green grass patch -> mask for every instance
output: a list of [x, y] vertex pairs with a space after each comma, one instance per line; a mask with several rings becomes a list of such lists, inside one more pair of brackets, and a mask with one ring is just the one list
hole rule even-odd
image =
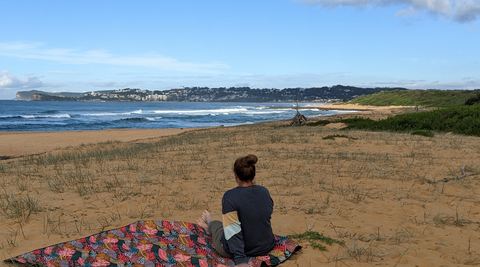
[[355, 104], [377, 106], [388, 106], [392, 105], [403, 106], [413, 106], [416, 104], [420, 106], [437, 107], [442, 107], [456, 105], [464, 105], [468, 99], [473, 103], [480, 92], [480, 90], [398, 90], [394, 91], [388, 91], [367, 95], [361, 96], [348, 102], [348, 104]]
[[3, 163], [0, 161], [0, 173], [6, 173], [7, 171], [7, 166]]
[[442, 132], [452, 132], [456, 134], [470, 135], [475, 136], [480, 136], [480, 104], [469, 106], [462, 106], [443, 108], [427, 112], [410, 113], [397, 115], [384, 120], [376, 121], [370, 119], [358, 118], [340, 120], [348, 126], [343, 129], [358, 129], [378, 131], [410, 132], [416, 130], [424, 130]]
[[465, 101], [465, 105], [473, 105], [477, 103], [480, 103], [480, 93], [477, 94], [477, 95], [470, 98]]
[[327, 139], [335, 140], [335, 138], [346, 138], [356, 140], [359, 138], [348, 137], [350, 136], [344, 135], [334, 134], [336, 135], [329, 135], [321, 138], [324, 140], [329, 140]]
[[39, 204], [38, 198], [29, 196], [30, 195], [22, 196], [17, 196], [14, 194], [5, 192], [5, 194], [0, 194], [0, 214], [4, 215], [8, 218], [13, 219], [20, 221], [25, 221], [29, 218], [31, 214], [38, 212], [42, 210], [42, 208]]
[[329, 124], [333, 122], [332, 121], [324, 120], [318, 120], [320, 121], [312, 122], [307, 123], [307, 126], [324, 126]]
[[344, 241], [342, 241], [323, 236], [324, 235], [314, 231], [307, 231], [302, 234], [291, 235], [287, 236], [289, 238], [308, 241], [313, 248], [316, 249], [323, 251], [327, 251], [327, 247], [319, 243], [320, 242], [324, 243], [328, 245], [331, 245], [335, 243], [342, 245], [345, 245]]
[[419, 135], [429, 137], [434, 137], [434, 133], [428, 130], [413, 130], [411, 133], [411, 135]]

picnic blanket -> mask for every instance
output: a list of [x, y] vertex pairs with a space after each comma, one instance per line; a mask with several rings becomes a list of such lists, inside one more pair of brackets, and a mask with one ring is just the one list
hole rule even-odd
[[[174, 221], [138, 221], [127, 226], [103, 232], [68, 242], [58, 244], [39, 249], [5, 260], [7, 262], [21, 263], [28, 265], [42, 265], [50, 267], [70, 267], [74, 266], [99, 267], [139, 267], [143, 266], [150, 267], [172, 267], [177, 266], [188, 267], [192, 266], [213, 267], [234, 266], [235, 262], [231, 259], [220, 257], [215, 251], [211, 236], [206, 234], [205, 230], [193, 223]], [[288, 259], [293, 253], [301, 248], [299, 245], [295, 244], [286, 237], [276, 236], [276, 243], [274, 248], [268, 255], [249, 258], [249, 264], [253, 267], [278, 265]]]

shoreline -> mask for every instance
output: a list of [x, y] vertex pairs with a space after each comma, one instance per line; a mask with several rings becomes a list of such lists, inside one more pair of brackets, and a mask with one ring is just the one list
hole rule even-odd
[[[3, 160], [44, 153], [58, 149], [64, 149], [70, 147], [75, 147], [84, 144], [98, 143], [110, 141], [119, 141], [123, 142], [141, 140], [179, 134], [179, 133], [205, 128], [178, 128], [174, 129], [116, 129], [94, 130], [67, 131], [9, 132], [0, 132], [0, 160]], [[414, 107], [407, 107], [391, 106], [385, 107], [365, 106], [346, 104], [329, 104], [331, 105], [304, 107], [304, 109], [308, 109], [317, 108], [323, 110], [332, 110], [355, 111], [350, 113], [342, 113], [326, 116], [309, 117], [314, 121], [320, 119], [342, 119], [361, 115], [369, 117], [373, 119], [382, 119], [395, 114], [410, 112]]]
[[[317, 109], [323, 111], [330, 111], [334, 110], [343, 111], [349, 111], [356, 112], [356, 114], [394, 114], [405, 113], [414, 111], [414, 106], [375, 106], [352, 104], [348, 104], [340, 103], [338, 104], [329, 104], [318, 106], [298, 107], [298, 110]], [[273, 109], [296, 109], [296, 107], [270, 107]], [[335, 115], [323, 116], [326, 117], [336, 116], [340, 114], [333, 114]], [[425, 108], [419, 107], [420, 110], [426, 110]]]

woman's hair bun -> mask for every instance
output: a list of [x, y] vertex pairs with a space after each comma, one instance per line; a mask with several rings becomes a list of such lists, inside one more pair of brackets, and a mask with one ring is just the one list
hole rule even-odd
[[255, 164], [257, 163], [258, 159], [255, 155], [249, 154], [249, 155], [242, 157], [237, 158], [237, 159], [234, 164], [234, 171], [240, 180], [248, 182], [253, 180], [255, 176]]
[[255, 155], [250, 154], [245, 157], [246, 161], [246, 162], [248, 165], [249, 166], [253, 165], [257, 163], [258, 159]]

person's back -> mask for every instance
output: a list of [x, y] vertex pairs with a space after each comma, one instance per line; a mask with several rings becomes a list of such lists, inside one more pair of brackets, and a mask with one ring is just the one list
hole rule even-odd
[[245, 256], [259, 256], [264, 255], [273, 249], [275, 239], [270, 222], [274, 204], [267, 189], [262, 186], [255, 185], [248, 187], [237, 187], [226, 192], [222, 200], [222, 214], [237, 213], [240, 224], [240, 229], [241, 238], [233, 238], [236, 233], [235, 229], [230, 233], [227, 231], [222, 241], [225, 251], [233, 256], [235, 253], [234, 248], [240, 245], [236, 242], [243, 242]]
[[200, 218], [197, 219], [197, 224], [206, 230], [212, 237], [216, 252], [221, 256], [234, 258], [237, 266], [248, 266], [247, 256], [261, 256], [266, 255], [275, 247], [275, 238], [271, 226], [271, 216], [273, 212], [273, 201], [268, 190], [262, 186], [255, 185], [253, 180], [255, 177], [255, 165], [259, 159], [254, 155], [246, 155], [248, 156], [237, 158], [234, 164], [234, 174], [237, 187], [227, 191], [222, 198], [222, 222], [218, 221], [212, 219], [209, 212], [205, 210]]

